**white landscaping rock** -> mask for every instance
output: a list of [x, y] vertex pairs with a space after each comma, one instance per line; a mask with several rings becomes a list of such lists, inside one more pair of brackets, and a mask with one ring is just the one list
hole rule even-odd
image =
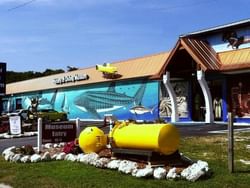
[[122, 172], [126, 174], [131, 174], [133, 170], [137, 168], [137, 163], [125, 160], [122, 160], [120, 163], [118, 170], [118, 171]]
[[208, 163], [205, 161], [198, 160], [197, 163], [199, 166], [207, 171], [209, 170]]
[[10, 151], [4, 155], [5, 160], [8, 161], [12, 161], [13, 156], [14, 158], [15, 153], [11, 151]]
[[4, 138], [6, 134], [9, 134], [7, 133], [1, 133], [0, 136], [0, 138]]
[[86, 154], [81, 157], [80, 162], [84, 162], [82, 163], [87, 164], [94, 165], [95, 167], [96, 162], [99, 158], [99, 155], [95, 153], [89, 153], [91, 154]]
[[10, 152], [12, 152], [12, 153], [16, 150], [16, 146], [12, 146], [12, 147], [7, 148], [2, 152], [2, 156], [4, 156]]
[[63, 147], [67, 144], [66, 143], [62, 142], [58, 144], [59, 147]]
[[95, 167], [100, 168], [107, 168], [107, 166], [110, 161], [110, 159], [106, 158], [101, 158], [97, 160], [96, 161]]
[[155, 168], [153, 175], [155, 179], [165, 179], [166, 175], [166, 169], [161, 167], [157, 167], [159, 168]]
[[41, 156], [38, 154], [33, 154], [30, 158], [31, 162], [34, 163], [41, 161]]
[[74, 155], [70, 153], [66, 155], [64, 159], [65, 160], [74, 162], [77, 161], [77, 157], [79, 156]]
[[0, 183], [0, 188], [12, 188], [12, 186], [4, 184], [5, 183]]
[[5, 133], [4, 138], [9, 139], [9, 138], [13, 138], [13, 135], [6, 134]]
[[154, 171], [153, 168], [149, 167], [147, 167], [143, 169], [137, 169], [133, 170], [132, 175], [133, 176], [140, 178], [143, 177], [148, 177], [152, 176]]
[[171, 168], [168, 172], [166, 178], [169, 179], [175, 179], [179, 177], [176, 172], [176, 168], [174, 167], [175, 168]]
[[113, 160], [111, 161], [107, 164], [107, 168], [112, 169], [118, 169], [120, 165], [121, 160]]
[[192, 164], [192, 165], [185, 169], [181, 172], [181, 176], [188, 180], [193, 182], [200, 178], [202, 176], [206, 174], [209, 170], [208, 163], [204, 161], [199, 161], [201, 160], [197, 161], [197, 163]]
[[62, 152], [58, 154], [56, 158], [56, 160], [64, 160], [64, 159], [66, 155], [66, 153]]
[[15, 154], [12, 159], [12, 162], [17, 162], [15, 163], [20, 162], [21, 162], [21, 158], [24, 156], [21, 154]]
[[250, 161], [245, 161], [247, 160], [240, 159], [239, 161], [243, 163], [243, 164], [250, 165]]
[[48, 151], [44, 153], [41, 158], [42, 161], [50, 161], [51, 159], [50, 153]]
[[21, 160], [22, 163], [27, 163], [31, 162], [30, 157], [29, 155], [26, 155], [22, 157]]
[[49, 149], [53, 147], [52, 143], [46, 143], [44, 146], [44, 148]]
[[56, 159], [58, 155], [59, 154], [54, 154], [51, 158], [51, 160], [56, 160]]
[[38, 150], [38, 147], [33, 147], [33, 149], [37, 154]]
[[80, 162], [82, 157], [85, 155], [82, 153], [81, 153], [77, 155], [77, 162]]
[[23, 136], [27, 137], [32, 136], [38, 135], [37, 134], [37, 132], [24, 132]]

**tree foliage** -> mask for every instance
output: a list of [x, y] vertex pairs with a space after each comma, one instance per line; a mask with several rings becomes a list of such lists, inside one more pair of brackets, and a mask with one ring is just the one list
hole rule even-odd
[[51, 70], [53, 69], [47, 69], [43, 72], [35, 72], [33, 71], [21, 72], [7, 71], [6, 76], [6, 83], [10, 83], [26, 80], [30, 79], [35, 78], [46, 76], [47, 76], [60, 73], [64, 73], [65, 71], [61, 69]]

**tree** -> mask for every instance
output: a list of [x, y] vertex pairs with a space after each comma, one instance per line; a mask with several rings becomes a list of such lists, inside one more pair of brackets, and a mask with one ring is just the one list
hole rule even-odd
[[35, 78], [46, 76], [52, 75], [55, 74], [64, 73], [65, 71], [61, 69], [51, 70], [53, 69], [47, 69], [43, 72], [35, 72], [33, 71], [21, 72], [7, 71], [6, 74], [6, 82], [7, 84], [10, 83], [26, 80], [30, 79]]
[[68, 70], [67, 69], [68, 72], [76, 70], [78, 70], [78, 68], [77, 67], [67, 66]]

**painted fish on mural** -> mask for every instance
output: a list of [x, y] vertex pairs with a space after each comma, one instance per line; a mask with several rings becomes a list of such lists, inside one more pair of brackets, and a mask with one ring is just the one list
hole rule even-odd
[[153, 112], [154, 108], [151, 109], [141, 105], [135, 105], [137, 106], [132, 106], [134, 107], [130, 108], [130, 112], [133, 114], [140, 115], [147, 113], [149, 113], [153, 114]]
[[101, 117], [99, 113], [111, 111], [115, 110], [134, 104], [140, 104], [142, 100], [145, 91], [146, 85], [145, 83], [142, 83], [140, 87], [137, 91], [134, 96], [129, 96], [124, 93], [120, 93], [116, 92], [115, 87], [115, 82], [112, 82], [107, 91], [87, 91], [78, 96], [74, 99], [74, 103], [76, 107], [83, 111], [91, 113], [93, 117], [100, 119]]

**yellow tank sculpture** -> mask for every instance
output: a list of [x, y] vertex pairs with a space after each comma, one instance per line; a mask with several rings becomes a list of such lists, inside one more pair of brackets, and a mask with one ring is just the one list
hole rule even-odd
[[97, 153], [103, 149], [106, 148], [107, 142], [107, 137], [104, 133], [103, 131], [96, 127], [87, 127], [80, 133], [79, 138], [79, 146], [85, 154], [86, 153], [90, 153], [94, 152]]
[[[109, 132], [109, 139], [111, 143], [111, 147], [117, 148], [132, 149], [150, 150], [166, 155], [172, 154], [178, 150], [180, 140], [180, 136], [178, 131], [176, 127], [170, 124], [139, 124], [122, 122], [122, 123], [117, 122], [113, 129]], [[107, 136], [101, 130], [96, 127], [89, 127], [81, 132], [79, 139], [79, 143], [80, 147], [85, 153], [98, 152], [102, 149], [108, 144], [107, 140]]]
[[124, 123], [126, 122], [116, 125], [109, 135], [114, 145], [119, 148], [133, 149], [137, 149], [150, 150], [164, 154], [169, 155], [173, 153], [178, 150], [180, 139], [179, 133], [176, 127], [170, 124], [140, 124], [128, 123]]

